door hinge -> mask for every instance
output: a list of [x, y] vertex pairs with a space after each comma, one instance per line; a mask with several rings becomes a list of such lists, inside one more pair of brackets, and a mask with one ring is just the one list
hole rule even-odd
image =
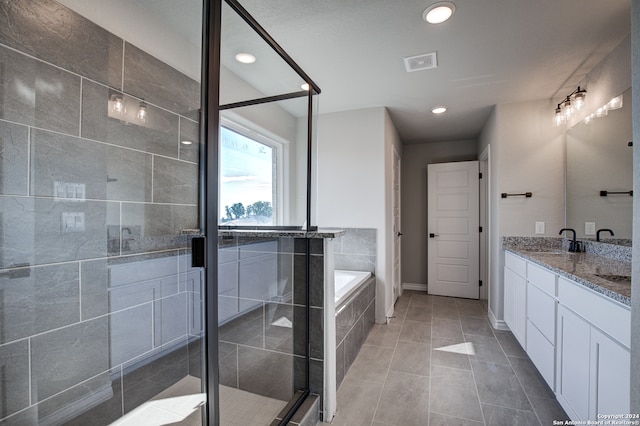
[[482, 179], [483, 177], [483, 175], [480, 171], [479, 176], [479, 178]]
[[193, 237], [192, 240], [192, 267], [206, 267], [206, 237]]
[[479, 232], [482, 233], [483, 232], [483, 228], [481, 225], [479, 228]]
[[483, 285], [483, 281], [481, 280], [479, 280], [479, 286], [482, 287]]

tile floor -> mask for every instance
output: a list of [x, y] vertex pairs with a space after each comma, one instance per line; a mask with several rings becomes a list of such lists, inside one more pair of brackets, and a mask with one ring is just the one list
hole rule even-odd
[[375, 325], [338, 391], [338, 412], [333, 421], [332, 425], [402, 425], [438, 426], [445, 425], [467, 426], [478, 425], [496, 426], [505, 425], [553, 425], [553, 420], [568, 419], [552, 393], [511, 333], [493, 330], [487, 319], [485, 306], [479, 301], [432, 296], [420, 292], [406, 291], [396, 304], [396, 317], [387, 325]]

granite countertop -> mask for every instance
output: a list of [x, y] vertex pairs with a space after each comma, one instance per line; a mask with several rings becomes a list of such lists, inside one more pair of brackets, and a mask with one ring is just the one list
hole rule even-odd
[[323, 228], [312, 231], [298, 230], [283, 230], [239, 229], [218, 229], [218, 236], [227, 237], [252, 237], [265, 238], [274, 237], [272, 238], [281, 237], [306, 238], [322, 239], [325, 238], [335, 238], [344, 235], [346, 231], [342, 229], [321, 229]]
[[[569, 253], [566, 249], [549, 247], [537, 248], [532, 246], [504, 245], [503, 248], [565, 277], [628, 306], [631, 306], [631, 262], [613, 259], [595, 254], [585, 253]], [[622, 277], [629, 277], [628, 280]]]

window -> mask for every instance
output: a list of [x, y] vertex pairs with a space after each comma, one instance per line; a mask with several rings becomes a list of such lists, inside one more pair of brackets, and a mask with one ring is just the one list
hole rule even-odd
[[245, 134], [226, 127], [221, 127], [220, 162], [220, 224], [227, 226], [269, 226], [278, 224], [277, 179], [279, 171], [277, 161], [281, 148], [279, 144], [264, 137], [250, 137]]

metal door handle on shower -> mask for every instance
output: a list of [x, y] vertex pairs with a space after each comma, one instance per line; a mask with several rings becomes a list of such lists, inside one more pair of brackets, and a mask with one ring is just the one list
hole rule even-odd
[[434, 238], [439, 236], [438, 234], [430, 233], [429, 236], [429, 238]]

